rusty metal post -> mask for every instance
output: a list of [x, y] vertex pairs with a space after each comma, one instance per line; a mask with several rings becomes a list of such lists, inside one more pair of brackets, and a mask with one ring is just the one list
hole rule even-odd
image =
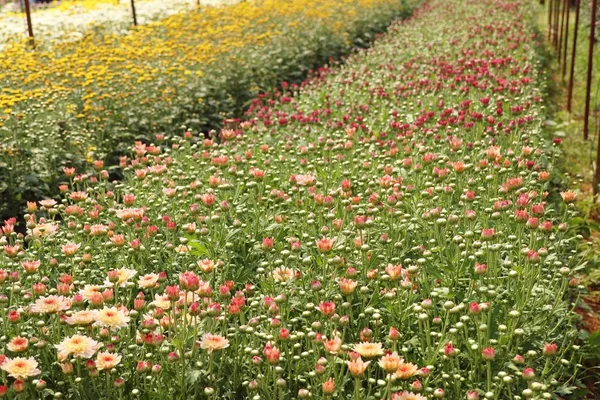
[[[584, 115], [584, 138], [586, 141], [589, 137], [589, 125], [590, 103], [593, 62], [593, 58], [595, 39], [595, 25], [597, 10], [597, 0], [592, 0], [591, 20], [589, 38], [588, 60], [586, 90], [586, 99]], [[597, 178], [600, 178], [600, 173], [598, 167], [600, 164], [600, 158], [597, 158], [597, 164], [595, 182], [598, 182]], [[600, 139], [598, 150], [600, 153]], [[594, 188], [596, 188], [595, 184]]]
[[564, 12], [566, 22], [565, 26], [564, 45], [563, 59], [562, 78], [566, 77], [567, 63], [568, 40], [569, 36], [569, 25], [571, 0], [565, 0], [565, 14]]
[[131, 5], [133, 18], [133, 22], [134, 26], [137, 26], [137, 18], [135, 6], [134, 0], [131, 0]]
[[574, 27], [573, 42], [571, 54], [570, 77], [569, 76], [568, 93], [567, 108], [570, 113], [572, 110], [572, 100], [574, 80], [574, 74], [576, 59], [577, 41], [579, 24], [580, 6], [580, 1], [582, 0], [577, 0], [576, 3], [575, 20]]
[[28, 30], [29, 40], [30, 45], [35, 48], [34, 36], [31, 17], [31, 13], [29, 0], [24, 0], [26, 17]]

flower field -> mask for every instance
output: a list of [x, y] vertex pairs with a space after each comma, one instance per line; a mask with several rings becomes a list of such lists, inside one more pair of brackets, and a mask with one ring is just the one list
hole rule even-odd
[[[102, 26], [117, 33], [123, 31], [127, 32], [131, 26], [132, 18], [131, 6], [128, 2], [112, 0], [85, 0], [81, 1], [71, 0], [63, 1], [59, 5], [39, 9], [33, 12], [34, 31], [38, 39], [56, 41], [79, 40], [91, 29], [97, 28]], [[196, 6], [197, 0], [177, 0], [170, 2], [163, 2], [156, 0], [139, 0], [135, 3], [138, 23], [143, 24], [157, 20], [187, 10], [192, 10]], [[20, 9], [18, 4], [13, 3], [0, 9], [0, 50], [9, 42], [21, 40], [26, 33], [25, 15]], [[201, 4], [220, 4], [218, 0], [204, 0]]]
[[[219, 127], [223, 118], [240, 116], [250, 100], [263, 91], [271, 91], [280, 81], [300, 82], [310, 69], [346, 54], [355, 46], [364, 46], [394, 18], [406, 14], [416, 1], [376, 0], [346, 0], [334, 2], [327, 0], [266, 0], [243, 2], [228, 6], [194, 8], [134, 29], [129, 34], [121, 35], [122, 19], [107, 21], [86, 32], [80, 40], [63, 40], [71, 34], [81, 35], [79, 28], [39, 40], [35, 52], [24, 42], [10, 42], [0, 53], [0, 214], [7, 215], [19, 214], [26, 200], [58, 195], [57, 186], [67, 179], [62, 172], [63, 167], [91, 168], [91, 160], [102, 159], [113, 167], [135, 139], [149, 141], [153, 134], [180, 132], [182, 124], [195, 130]], [[120, 171], [110, 171], [117, 177]], [[177, 2], [167, 7], [177, 7]]]
[[[551, 184], [559, 141], [546, 138], [542, 130], [543, 107], [534, 33], [527, 2], [492, 0], [428, 0], [408, 20], [397, 22], [368, 49], [352, 55], [345, 64], [319, 68], [303, 84], [284, 84], [251, 100], [243, 118], [226, 120], [224, 128], [207, 138], [195, 128], [177, 126], [147, 142], [133, 142], [120, 159], [124, 179], [113, 183], [104, 162], [90, 155], [94, 173], [67, 165], [61, 199], [27, 202], [26, 234], [16, 233], [15, 219], [4, 222], [0, 260], [0, 312], [3, 335], [0, 342], [0, 395], [12, 399], [49, 398], [88, 399], [280, 399], [311, 398], [419, 400], [428, 399], [558, 399], [574, 394], [581, 358], [572, 304], [580, 289], [575, 275], [582, 266], [576, 251], [578, 240], [569, 225], [577, 195], [571, 191], [557, 192]], [[159, 102], [165, 113], [177, 106]], [[332, 20], [344, 21], [341, 14], [331, 13]]]

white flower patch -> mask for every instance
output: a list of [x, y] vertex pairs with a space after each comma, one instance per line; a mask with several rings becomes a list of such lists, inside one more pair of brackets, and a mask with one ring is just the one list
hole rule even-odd
[[[76, 40], [84, 36], [91, 29], [100, 28], [112, 33], [125, 34], [129, 32], [133, 21], [130, 1], [125, 0], [119, 0], [118, 4], [112, 3], [101, 3], [93, 8], [85, 7], [76, 5], [67, 9], [51, 7], [32, 11], [32, 22], [34, 34], [36, 41], [67, 41]], [[135, 4], [138, 24], [143, 25], [197, 7], [197, 0], [137, 0]], [[0, 51], [7, 42], [27, 38], [27, 26], [25, 14], [20, 12], [18, 6], [13, 3], [6, 6], [0, 10]], [[234, 3], [238, 0], [201, 0], [201, 5], [212, 6]]]

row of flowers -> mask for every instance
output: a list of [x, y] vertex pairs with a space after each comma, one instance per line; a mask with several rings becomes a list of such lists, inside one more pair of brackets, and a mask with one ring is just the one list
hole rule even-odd
[[[123, 21], [116, 14], [129, 15], [128, 2], [109, 8], [105, 19], [92, 12], [85, 14], [106, 22], [94, 27], [79, 39], [65, 42], [66, 33], [38, 40], [35, 51], [24, 41], [8, 43], [0, 54], [0, 176], [1, 214], [20, 212], [25, 201], [56, 195], [56, 187], [65, 178], [61, 168], [71, 165], [83, 170], [95, 158], [102, 158], [111, 166], [116, 165], [118, 156], [124, 154], [134, 139], [149, 140], [155, 132], [178, 133], [181, 125], [206, 131], [221, 124], [223, 117], [239, 115], [250, 100], [263, 90], [271, 90], [281, 81], [301, 81], [309, 69], [346, 54], [357, 45], [363, 45], [396, 18], [411, 8], [398, 0], [315, 1], [303, 0], [266, 0], [245, 2], [219, 7], [190, 8], [189, 2], [159, 2], [139, 3], [140, 10], [181, 11], [176, 14], [120, 34]], [[66, 28], [78, 37], [81, 30]]]
[[[32, 3], [32, 20], [34, 33], [39, 45], [44, 45], [66, 41], [78, 41], [92, 30], [103, 29], [112, 33], [128, 33], [132, 27], [132, 13], [130, 1], [119, 0], [64, 0], [60, 2], [40, 5], [36, 7]], [[168, 2], [163, 2], [156, 0], [136, 0], [135, 5], [138, 24], [147, 24], [181, 12], [188, 12], [197, 6], [197, 0], [176, 0]], [[0, 51], [14, 41], [21, 42], [27, 34], [26, 16], [22, 9], [22, 5], [15, 1], [0, 9]], [[220, 5], [234, 2], [227, 0], [202, 0], [201, 5]]]
[[252, 102], [244, 120], [230, 120], [209, 138], [188, 129], [181, 136], [158, 134], [150, 145], [139, 142], [120, 161], [125, 179], [113, 183], [102, 159], [94, 161], [92, 174], [65, 167], [62, 199], [27, 203], [26, 234], [20, 234], [14, 218], [3, 223], [0, 262], [0, 314], [2, 324], [0, 394], [12, 398], [158, 398], [263, 399], [316, 398], [409, 400], [440, 399], [549, 399], [573, 393], [582, 354], [578, 344], [571, 302], [579, 295], [577, 241], [569, 226], [577, 194], [552, 190], [557, 145], [542, 134], [542, 100], [537, 81], [538, 64], [528, 5], [517, 1], [429, 0], [407, 21], [395, 24], [372, 48], [352, 56], [344, 66], [318, 69], [303, 85], [287, 85]]

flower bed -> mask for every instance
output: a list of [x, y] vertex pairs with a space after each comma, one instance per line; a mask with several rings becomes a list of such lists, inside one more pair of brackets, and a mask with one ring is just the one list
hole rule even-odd
[[537, 83], [535, 43], [528, 21], [528, 7], [520, 2], [431, 0], [407, 22], [398, 24], [372, 48], [352, 57], [344, 67], [318, 70], [301, 88], [291, 85], [254, 101], [244, 122], [231, 121], [211, 140], [187, 130], [183, 138], [158, 134], [153, 144], [136, 143], [132, 158], [123, 158], [124, 181], [112, 184], [101, 160], [94, 173], [82, 175], [66, 168], [65, 200], [28, 203], [27, 236], [17, 235], [10, 220], [4, 225], [0, 306], [3, 328], [2, 383], [9, 396], [84, 398], [336, 398], [413, 400], [437, 398], [458, 399], [541, 399], [572, 392], [580, 357], [569, 299], [577, 293], [575, 239], [567, 224], [576, 194], [563, 191], [558, 202], [549, 195], [555, 144], [541, 135], [541, 101]]
[[[132, 26], [132, 13], [130, 1], [102, 0], [69, 0], [36, 6], [32, 4], [32, 13], [33, 29], [37, 40], [41, 43], [79, 40], [91, 30], [102, 28], [112, 33], [129, 33]], [[137, 0], [135, 4], [138, 25], [146, 24], [182, 12], [188, 12], [197, 6], [197, 0], [177, 0], [166, 2], [155, 0]], [[17, 3], [12, 3], [0, 9], [0, 51], [9, 43], [22, 40], [27, 34], [26, 17], [21, 5]], [[237, 1], [227, 0], [201, 0], [202, 5], [211, 5], [230, 4]]]
[[282, 81], [301, 81], [311, 68], [325, 64], [331, 57], [338, 58], [356, 46], [363, 45], [395, 18], [410, 10], [401, 0], [365, 0], [332, 2], [328, 0], [266, 0], [243, 2], [232, 6], [201, 8], [180, 13], [136, 29], [129, 35], [112, 34], [109, 24], [104, 24], [77, 41], [41, 42], [37, 51], [31, 51], [25, 43], [14, 43], [0, 52], [0, 176], [1, 212], [17, 213], [25, 201], [56, 194], [58, 184], [65, 178], [61, 171], [66, 166], [85, 167], [87, 161], [101, 159], [114, 166], [135, 138], [147, 140], [155, 133], [179, 131], [182, 124], [195, 129], [207, 130], [218, 126], [224, 117], [240, 115], [248, 101], [264, 90], [271, 90]]

